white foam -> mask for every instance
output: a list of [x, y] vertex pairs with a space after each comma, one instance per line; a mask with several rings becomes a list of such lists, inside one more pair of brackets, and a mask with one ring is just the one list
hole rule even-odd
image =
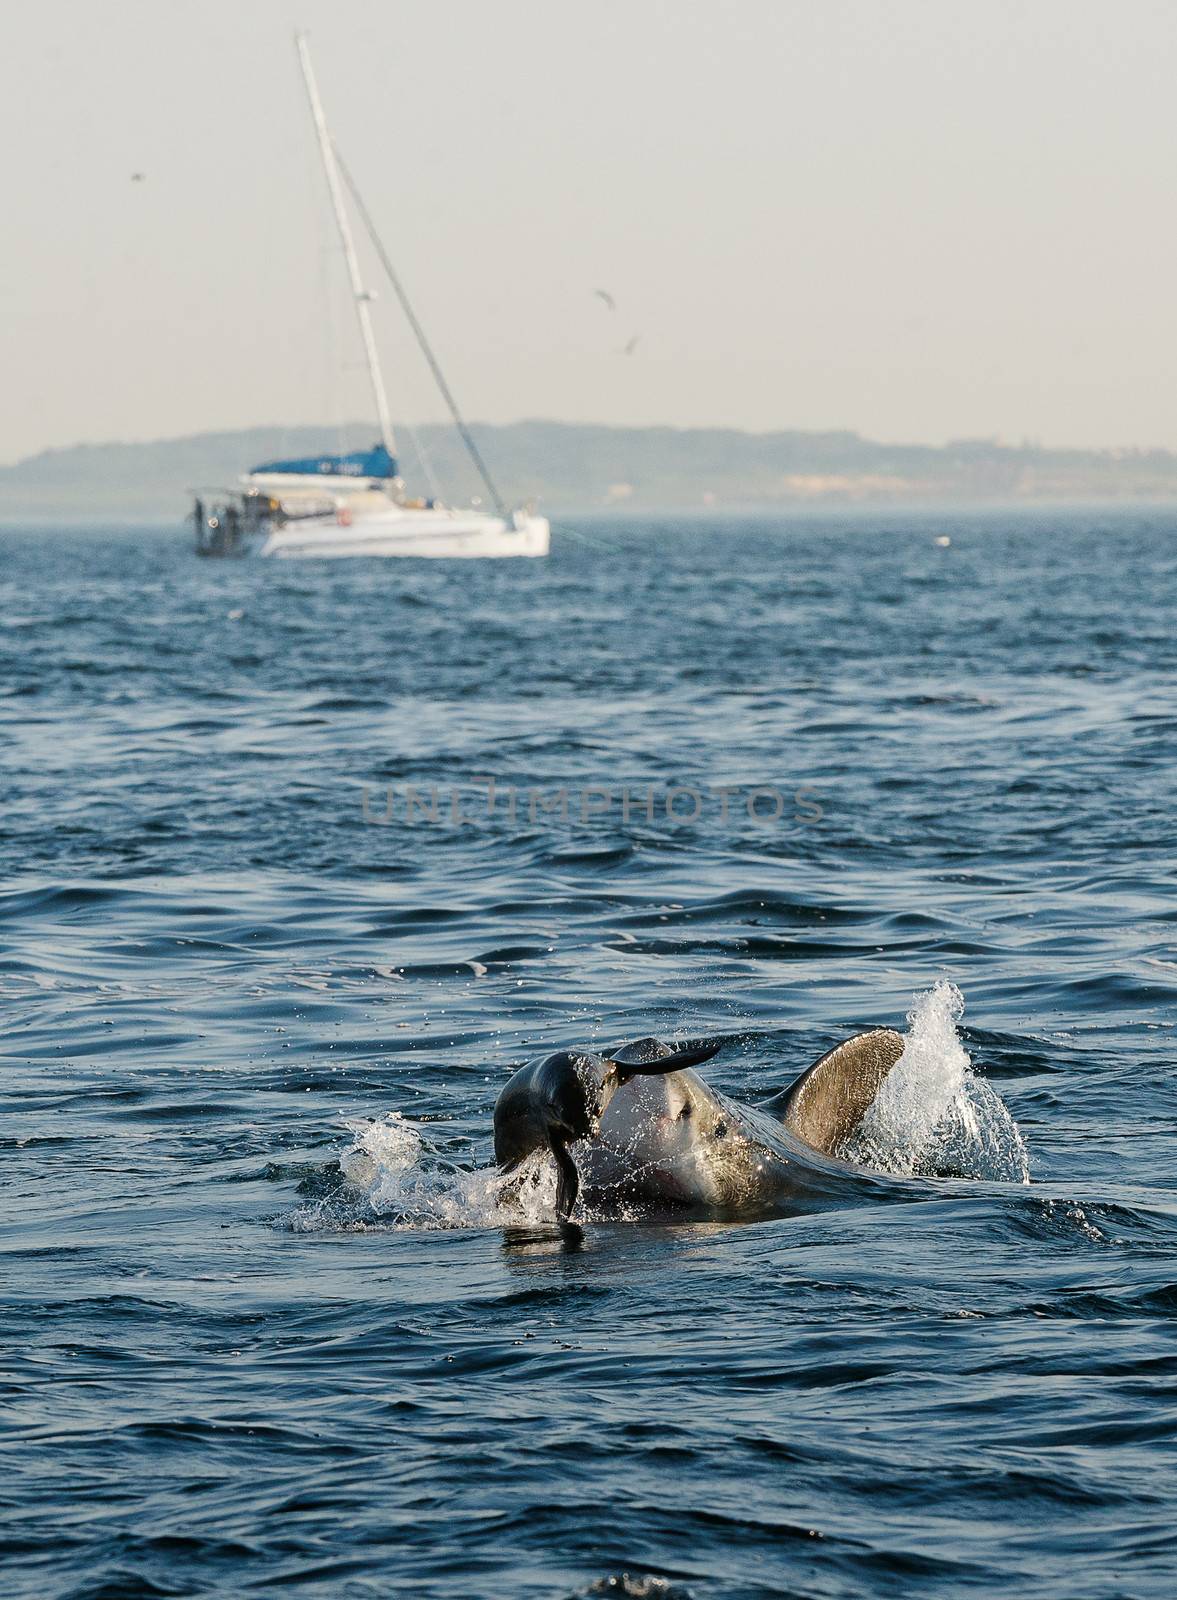
[[462, 1169], [431, 1147], [425, 1129], [395, 1111], [374, 1119], [344, 1119], [354, 1141], [340, 1156], [340, 1168], [352, 1193], [298, 1209], [290, 1223], [296, 1231], [304, 1232], [376, 1226], [419, 1230], [514, 1226], [550, 1223], [555, 1211], [556, 1177], [554, 1166], [543, 1153], [536, 1155], [507, 1177], [496, 1168]]
[[909, 1015], [903, 1055], [890, 1072], [855, 1135], [839, 1154], [879, 1171], [908, 1176], [946, 1174], [979, 1179], [1029, 1183], [1028, 1155], [1020, 1131], [996, 1090], [976, 1075], [956, 1029], [964, 1010], [964, 998], [956, 985], [943, 979], [917, 999]]

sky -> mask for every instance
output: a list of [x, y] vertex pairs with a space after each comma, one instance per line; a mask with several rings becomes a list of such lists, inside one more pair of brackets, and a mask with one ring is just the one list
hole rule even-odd
[[[3, 245], [0, 264], [0, 462], [52, 446], [370, 416], [356, 334], [294, 51], [294, 29], [307, 28], [331, 127], [468, 414], [492, 423], [539, 417], [618, 424], [855, 430], [884, 441], [992, 437], [1060, 446], [1177, 447], [1177, 12], [1171, 0], [492, 0], [44, 0], [6, 6], [0, 73]], [[394, 304], [365, 256], [395, 417], [431, 421], [443, 412]]]

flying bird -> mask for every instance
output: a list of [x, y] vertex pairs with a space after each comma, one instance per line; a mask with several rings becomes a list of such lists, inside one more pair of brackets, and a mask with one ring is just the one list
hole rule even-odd
[[601, 299], [609, 311], [616, 312], [616, 303], [613, 296], [609, 292], [599, 288], [592, 291], [596, 296]]
[[131, 181], [134, 183], [140, 183], [145, 181], [146, 174], [142, 172], [135, 172], [131, 174]]
[[632, 356], [641, 339], [641, 335], [638, 334], [631, 337], [627, 342], [623, 349], [622, 353], [626, 356]]

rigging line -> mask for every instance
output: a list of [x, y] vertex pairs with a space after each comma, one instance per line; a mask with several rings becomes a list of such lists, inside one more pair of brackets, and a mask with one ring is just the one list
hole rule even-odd
[[335, 160], [380, 262], [388, 278], [462, 440], [480, 477], [500, 515], [506, 518], [509, 513], [460, 411], [429, 342], [379, 236], [371, 216], [339, 151], [334, 149]]
[[565, 526], [561, 523], [561, 536], [568, 536], [591, 548], [617, 554], [621, 550], [621, 546], [595, 537], [591, 537], [575, 529]]
[[408, 435], [419, 461], [434, 500], [440, 503], [444, 498], [440, 485], [433, 467], [431, 457], [422, 439], [412, 424], [405, 422], [403, 426]]

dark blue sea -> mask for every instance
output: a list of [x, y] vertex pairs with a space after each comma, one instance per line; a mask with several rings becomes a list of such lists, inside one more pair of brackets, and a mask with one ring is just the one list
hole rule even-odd
[[[557, 521], [549, 562], [199, 562], [176, 530], [6, 529], [0, 541], [0, 1590], [8, 1600], [295, 1594], [303, 1599], [651, 1596], [667, 1600], [976, 1596], [1000, 1600], [1143, 1600], [1177, 1594], [1177, 511], [1127, 509]], [[897, 1180], [895, 1195], [754, 1220], [630, 1216], [586, 1223], [579, 1247], [540, 1214], [511, 1227], [488, 1196], [491, 1107], [511, 1068], [541, 1051], [638, 1037], [723, 1039], [707, 1079], [755, 1104], [853, 1030], [939, 1007], [939, 1041], [1016, 1123], [1030, 1171]]]

